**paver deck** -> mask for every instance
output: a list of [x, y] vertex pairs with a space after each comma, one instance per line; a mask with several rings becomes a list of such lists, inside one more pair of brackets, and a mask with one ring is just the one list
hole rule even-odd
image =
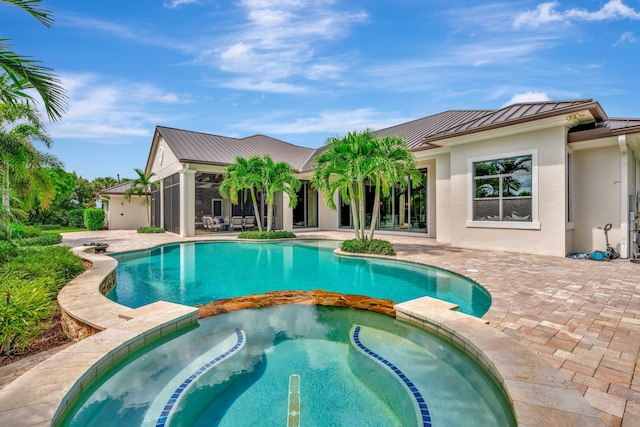
[[[421, 237], [377, 234], [377, 237], [392, 241], [400, 259], [432, 265], [464, 275], [478, 282], [491, 293], [493, 301], [490, 309], [483, 319], [496, 329], [507, 334], [538, 354], [573, 384], [600, 416], [607, 426], [619, 426], [628, 427], [640, 425], [640, 367], [638, 363], [638, 353], [640, 349], [640, 265], [624, 260], [599, 262], [552, 257], [456, 248], [437, 243], [434, 239]], [[227, 234], [215, 234], [184, 239], [172, 234], [139, 235], [133, 231], [100, 231], [65, 234], [63, 243], [74, 246], [97, 241], [110, 244], [109, 253], [146, 248], [164, 243], [197, 240], [228, 239], [234, 236]], [[352, 232], [309, 232], [297, 233], [298, 237], [344, 239], [352, 238]]]

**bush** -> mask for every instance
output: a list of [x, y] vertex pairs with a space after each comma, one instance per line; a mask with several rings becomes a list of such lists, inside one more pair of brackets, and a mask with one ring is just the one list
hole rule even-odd
[[23, 237], [28, 238], [41, 236], [42, 230], [39, 228], [34, 226], [24, 226], [24, 233]]
[[84, 224], [88, 230], [98, 230], [103, 227], [105, 218], [105, 214], [104, 210], [97, 208], [91, 208], [89, 209], [85, 209], [84, 214]]
[[19, 224], [15, 223], [10, 223], [9, 225], [10, 227], [13, 231], [13, 236], [11, 237], [23, 237], [25, 234], [25, 230], [23, 226]]
[[[42, 231], [49, 230], [56, 230], [61, 228], [61, 225], [55, 224], [43, 224], [38, 226]], [[80, 226], [82, 227], [85, 225], [83, 224]], [[82, 221], [84, 221], [84, 218], [82, 218]]]
[[163, 233], [165, 232], [164, 228], [160, 227], [141, 227], [137, 229], [138, 234], [139, 233]]
[[42, 329], [47, 327], [49, 321], [55, 312], [56, 305], [55, 298], [61, 288], [72, 279], [84, 271], [84, 266], [82, 260], [71, 252], [68, 247], [61, 246], [47, 247], [37, 247], [17, 248], [17, 256], [0, 266], [0, 355], [19, 352], [35, 338]]
[[395, 251], [392, 244], [389, 241], [377, 239], [370, 240], [366, 239], [354, 239], [343, 241], [340, 249], [345, 252], [384, 255], [395, 255]]
[[0, 241], [0, 265], [4, 264], [14, 258], [18, 255], [18, 249], [15, 245], [8, 241]]
[[294, 238], [297, 236], [293, 233], [288, 231], [245, 231], [238, 234], [238, 239], [254, 239], [258, 240], [279, 239]]
[[61, 243], [62, 239], [61, 234], [55, 233], [45, 233], [37, 237], [27, 238], [17, 241], [19, 246], [48, 246], [55, 245]]
[[48, 322], [55, 312], [54, 298], [48, 289], [51, 287], [46, 284], [52, 280], [44, 276], [36, 280], [26, 281], [17, 278], [9, 279], [0, 284], [0, 354], [7, 354], [20, 352], [39, 334], [41, 330], [48, 326]]
[[68, 224], [70, 227], [83, 228], [85, 227], [85, 222], [84, 215], [85, 209], [79, 208], [81, 209], [77, 209], [71, 210], [67, 213]]

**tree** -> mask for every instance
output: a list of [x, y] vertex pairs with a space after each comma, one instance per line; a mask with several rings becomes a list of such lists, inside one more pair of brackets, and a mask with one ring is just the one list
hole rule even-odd
[[[29, 57], [22, 56], [12, 51], [8, 38], [0, 38], [0, 67], [5, 71], [0, 76], [0, 101], [11, 105], [23, 101], [30, 102], [35, 99], [25, 91], [29, 89], [35, 89], [41, 97], [50, 120], [59, 120], [67, 109], [67, 97], [59, 79], [53, 73], [53, 69], [40, 65], [40, 62]], [[47, 27], [51, 26], [54, 21], [51, 12], [38, 6], [41, 0], [0, 0], [1, 1], [19, 7], [30, 14]]]
[[375, 135], [370, 129], [360, 132], [356, 131], [350, 132], [342, 138], [334, 137], [327, 139], [327, 149], [314, 159], [314, 172], [312, 180], [315, 187], [323, 192], [324, 201], [330, 209], [337, 209], [333, 197], [338, 190], [344, 201], [350, 205], [356, 239], [365, 239], [364, 229], [365, 225], [364, 208], [364, 186], [367, 179], [372, 177], [375, 170], [376, 160], [373, 154], [376, 146]]
[[[219, 191], [223, 198], [231, 200], [233, 204], [238, 204], [238, 193], [243, 190], [249, 189], [253, 205], [255, 215], [259, 217], [259, 213], [256, 194], [256, 190], [262, 190], [260, 172], [264, 164], [264, 162], [260, 156], [255, 155], [246, 159], [238, 156], [233, 164], [226, 167], [223, 173], [223, 180], [220, 186]], [[260, 231], [262, 231], [262, 221], [258, 218], [257, 224]]]
[[422, 183], [422, 176], [416, 166], [416, 162], [415, 157], [408, 147], [403, 138], [395, 136], [388, 136], [375, 139], [375, 149], [372, 155], [375, 156], [374, 167], [371, 178], [375, 183], [375, 194], [372, 217], [370, 228], [369, 240], [373, 240], [375, 227], [379, 216], [380, 208], [380, 195], [389, 196], [393, 183], [398, 183], [403, 186], [410, 182], [414, 188]]
[[132, 195], [143, 197], [142, 204], [147, 207], [147, 212], [148, 226], [151, 227], [151, 198], [150, 200], [151, 187], [157, 182], [151, 180], [155, 174], [151, 172], [147, 173], [141, 169], [135, 168], [134, 170], [138, 176], [131, 181], [131, 186], [123, 194], [125, 199], [130, 202]]
[[13, 104], [0, 104], [0, 162], [2, 177], [2, 206], [9, 208], [10, 204], [10, 196], [9, 192], [11, 183], [18, 185], [24, 195], [29, 188], [28, 182], [40, 189], [42, 194], [41, 205], [45, 208], [53, 198], [54, 192], [53, 185], [37, 171], [45, 164], [54, 162], [58, 159], [52, 156], [45, 155], [35, 148], [32, 141], [42, 142], [46, 147], [50, 147], [51, 141], [42, 123], [38, 112], [34, 107], [25, 103], [17, 103]]
[[274, 162], [269, 155], [265, 155], [263, 161], [263, 165], [260, 171], [260, 178], [264, 192], [267, 205], [267, 231], [271, 231], [272, 226], [273, 210], [276, 193], [280, 191], [287, 194], [289, 198], [289, 207], [294, 208], [297, 203], [297, 191], [301, 188], [301, 183], [294, 175], [293, 170], [289, 163], [285, 162]]

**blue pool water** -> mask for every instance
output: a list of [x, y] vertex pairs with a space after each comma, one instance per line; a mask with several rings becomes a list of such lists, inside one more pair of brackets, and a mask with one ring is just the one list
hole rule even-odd
[[117, 270], [117, 285], [107, 297], [121, 304], [135, 308], [160, 300], [169, 301], [192, 306], [222, 299], [278, 290], [308, 290], [319, 289], [346, 294], [356, 294], [402, 302], [425, 296], [429, 296], [458, 304], [461, 312], [480, 317], [489, 309], [491, 302], [490, 294], [475, 282], [447, 271], [411, 263], [375, 259], [338, 257], [332, 252], [340, 243], [331, 241], [295, 241], [297, 242], [259, 243], [225, 242], [189, 243], [162, 246], [154, 249], [112, 255], [119, 263]]
[[286, 426], [289, 412], [288, 399], [289, 383], [291, 375], [300, 375], [299, 415], [302, 426], [422, 426], [514, 426], [515, 422], [508, 404], [495, 385], [477, 365], [456, 348], [421, 329], [384, 315], [347, 308], [289, 305], [256, 310], [243, 310], [200, 320], [200, 326], [167, 342], [156, 344], [128, 358], [88, 387], [59, 425], [74, 427], [94, 425], [105, 426]]

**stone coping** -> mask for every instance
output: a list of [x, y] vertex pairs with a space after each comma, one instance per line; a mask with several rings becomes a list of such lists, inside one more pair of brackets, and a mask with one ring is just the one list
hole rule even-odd
[[[95, 334], [57, 353], [0, 390], [0, 418], [14, 427], [51, 425], [70, 400], [106, 368], [146, 343], [196, 322], [196, 313], [200, 311], [200, 316], [213, 315], [226, 310], [248, 308], [250, 297], [261, 304], [314, 303], [320, 297], [343, 304], [347, 300], [323, 291], [314, 291], [309, 294], [290, 293], [292, 300], [287, 303], [280, 292], [240, 298], [239, 306], [233, 299], [196, 308], [161, 301], [136, 309], [126, 307], [109, 300], [102, 293], [115, 272], [117, 261], [108, 256], [88, 253], [86, 247], [73, 249], [84, 259], [92, 263], [92, 267], [70, 282], [60, 293], [58, 299], [62, 308], [70, 317], [95, 329]], [[480, 363], [497, 381], [510, 401], [519, 426], [603, 426], [603, 422], [567, 379], [563, 378], [542, 359], [507, 335], [487, 326], [485, 321], [455, 311], [456, 305], [426, 297], [394, 305], [396, 317], [435, 332], [463, 349]], [[365, 257], [370, 255], [345, 253], [337, 249], [335, 255]], [[272, 294], [270, 303], [262, 296]]]
[[603, 422], [569, 380], [565, 379], [545, 361], [528, 349], [507, 335], [487, 325], [483, 320], [455, 311], [456, 305], [428, 297], [424, 297], [395, 305], [397, 319], [406, 321], [433, 332], [464, 351], [474, 360], [479, 363], [502, 389], [503, 393], [509, 400], [519, 425], [528, 426], [568, 427], [603, 426]]

